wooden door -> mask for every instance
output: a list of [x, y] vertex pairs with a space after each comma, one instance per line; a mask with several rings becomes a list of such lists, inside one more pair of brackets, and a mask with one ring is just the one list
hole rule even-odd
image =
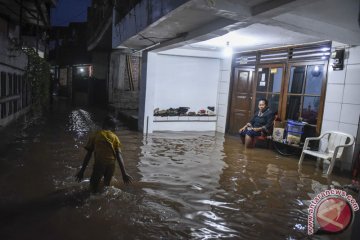
[[253, 77], [254, 69], [249, 69], [235, 68], [233, 78], [233, 84], [231, 96], [231, 103], [229, 125], [228, 131], [230, 134], [234, 134], [238, 133], [238, 130], [242, 127], [249, 121], [252, 116], [252, 112], [251, 105], [252, 107], [253, 85]]

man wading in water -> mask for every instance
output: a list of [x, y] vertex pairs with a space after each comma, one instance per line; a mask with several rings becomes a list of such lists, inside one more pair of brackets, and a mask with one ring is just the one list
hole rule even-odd
[[84, 172], [91, 158], [93, 152], [95, 152], [95, 161], [92, 174], [90, 180], [90, 187], [91, 191], [95, 193], [99, 191], [99, 184], [102, 177], [104, 177], [104, 185], [109, 187], [115, 168], [116, 159], [120, 167], [124, 183], [126, 184], [131, 183], [132, 177], [126, 172], [120, 148], [121, 144], [119, 139], [114, 133], [116, 125], [116, 122], [111, 116], [106, 116], [103, 122], [102, 129], [90, 135], [89, 139], [85, 147], [87, 153], [83, 161], [82, 167], [79, 172], [75, 175], [76, 179], [80, 182], [83, 178]]

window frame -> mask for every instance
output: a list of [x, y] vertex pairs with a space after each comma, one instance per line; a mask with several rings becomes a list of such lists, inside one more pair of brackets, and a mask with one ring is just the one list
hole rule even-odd
[[[258, 64], [256, 67], [256, 72], [254, 80], [253, 89], [253, 106], [254, 112], [257, 108], [257, 104], [256, 99], [257, 93], [266, 94], [266, 98], [269, 102], [269, 96], [273, 94], [274, 94], [274, 92], [270, 92], [269, 89], [269, 84], [271, 73], [271, 68], [282, 68], [283, 70], [281, 81], [281, 85], [279, 93], [278, 92], [279, 98], [279, 102], [278, 109], [271, 109], [272, 111], [277, 113], [278, 115], [282, 112], [282, 108], [283, 94], [282, 95], [283, 90], [284, 82], [286, 75], [286, 65], [284, 64], [278, 64], [274, 63], [276, 64]], [[257, 87], [259, 74], [259, 69], [263, 69], [264, 68], [269, 68], [270, 71], [266, 80], [267, 86], [267, 91], [263, 92], [264, 91], [257, 91]]]
[[[281, 119], [286, 119], [287, 101], [288, 96], [300, 96], [301, 98], [300, 112], [300, 116], [302, 116], [302, 112], [303, 100], [304, 96], [319, 96], [320, 98], [318, 117], [316, 125], [316, 131], [319, 135], [321, 128], [323, 116], [324, 106], [326, 92], [327, 78], [328, 64], [328, 60], [324, 61], [307, 61], [288, 63], [286, 68], [287, 70], [283, 88], [283, 99], [281, 109], [283, 110], [281, 113]], [[323, 73], [322, 80], [320, 95], [310, 94], [305, 94], [306, 83], [307, 77], [307, 68], [312, 65], [323, 65], [324, 67]], [[295, 94], [293, 93], [289, 93], [288, 90], [291, 74], [291, 68], [300, 66], [306, 66], [305, 70], [304, 83], [302, 87], [302, 93]]]

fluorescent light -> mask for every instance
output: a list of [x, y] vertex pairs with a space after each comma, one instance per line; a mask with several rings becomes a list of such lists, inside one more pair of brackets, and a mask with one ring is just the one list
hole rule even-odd
[[233, 51], [229, 44], [229, 42], [227, 42], [226, 45], [225, 49], [224, 47], [223, 55], [226, 57], [231, 57], [233, 53]]

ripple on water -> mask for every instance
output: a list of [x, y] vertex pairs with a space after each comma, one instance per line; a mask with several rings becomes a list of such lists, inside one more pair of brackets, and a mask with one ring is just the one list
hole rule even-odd
[[[50, 185], [56, 190], [52, 197], [52, 201], [46, 201], [49, 207], [54, 203], [48, 215], [40, 215], [38, 224], [35, 217], [23, 215], [12, 223], [15, 229], [23, 222], [23, 229], [29, 226], [26, 233], [43, 225], [61, 236], [73, 236], [80, 229], [89, 238], [100, 235], [105, 239], [264, 239], [306, 239], [307, 210], [310, 199], [320, 191], [344, 183], [344, 179], [334, 176], [333, 181], [327, 182], [320, 174], [315, 172], [313, 165], [304, 166], [303, 170], [297, 172], [297, 159], [280, 157], [270, 150], [245, 150], [236, 138], [210, 133], [159, 133], [151, 134], [145, 139], [137, 133], [129, 131], [119, 131], [120, 139], [124, 145], [123, 154], [128, 172], [138, 180], [129, 186], [122, 185], [120, 169], [116, 167], [115, 177], [111, 187], [105, 187], [103, 192], [97, 195], [90, 195], [88, 190], [91, 166], [88, 167], [85, 180], [80, 183], [75, 182], [74, 178], [82, 159], [80, 148], [84, 143], [86, 134], [96, 127], [91, 113], [80, 109], [71, 111], [67, 116], [68, 125], [54, 129], [66, 129], [66, 131], [56, 131], [56, 139], [53, 132], [46, 132], [48, 128], [42, 129], [41, 135], [34, 134], [30, 136], [41, 136], [42, 143], [47, 148], [41, 161], [35, 161], [40, 154], [31, 149], [26, 152], [26, 164], [21, 171], [33, 174], [25, 180], [21, 180], [19, 186], [29, 186], [28, 179], [33, 179], [34, 171], [29, 167], [35, 162], [36, 166], [45, 165], [48, 172], [36, 182], [45, 186], [43, 179], [51, 178]], [[2, 177], [2, 187], [12, 179]], [[23, 146], [21, 140], [15, 144]], [[65, 235], [61, 235], [61, 231], [68, 231]], [[14, 158], [7, 156], [8, 162]], [[15, 187], [12, 192], [19, 191]], [[61, 120], [56, 124], [63, 124]]]

